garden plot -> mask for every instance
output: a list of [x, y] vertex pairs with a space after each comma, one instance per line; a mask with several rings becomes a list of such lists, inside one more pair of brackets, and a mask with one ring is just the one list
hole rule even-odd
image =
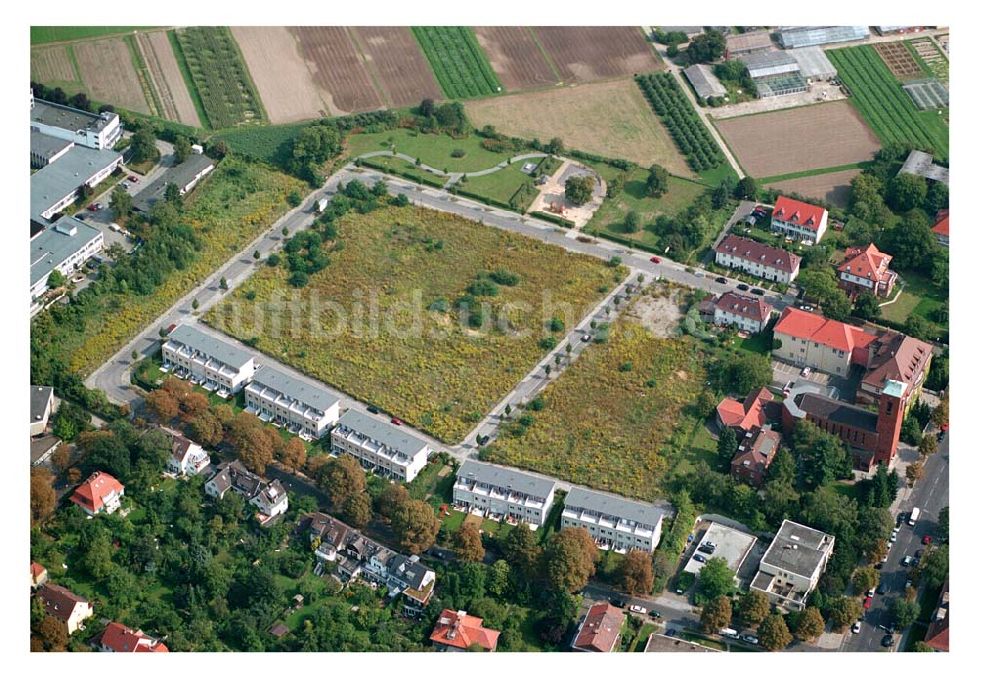
[[67, 45], [60, 45], [49, 47], [35, 48], [31, 49], [30, 62], [30, 74], [33, 81], [49, 84], [58, 83], [79, 83], [80, 78], [74, 67], [72, 53], [72, 47]]
[[716, 126], [746, 172], [754, 177], [768, 177], [828, 167], [835, 167], [870, 160], [881, 145], [877, 138], [847, 101], [834, 102], [716, 121]]
[[939, 82], [932, 79], [910, 83], [903, 86], [904, 90], [909, 96], [918, 109], [922, 111], [931, 109], [946, 108], [949, 104], [949, 94], [947, 89]]
[[421, 26], [412, 29], [432, 68], [439, 84], [448, 98], [467, 98], [499, 94], [502, 89], [497, 78], [470, 28], [458, 26]]
[[948, 60], [930, 37], [917, 40], [912, 40], [908, 44], [917, 56], [940, 81], [947, 82], [949, 78], [949, 67]]
[[530, 28], [521, 26], [494, 26], [492, 27], [478, 27], [474, 29], [479, 42], [486, 53], [494, 70], [504, 86], [509, 91], [543, 87], [559, 84], [561, 77], [543, 51]]
[[923, 77], [925, 72], [904, 43], [900, 42], [890, 42], [888, 43], [879, 43], [873, 46], [883, 61], [895, 77], [903, 82]]
[[151, 113], [139, 76], [135, 69], [130, 50], [122, 37], [76, 43], [73, 48], [82, 81], [90, 97], [99, 102], [117, 105], [139, 113], [147, 114]]

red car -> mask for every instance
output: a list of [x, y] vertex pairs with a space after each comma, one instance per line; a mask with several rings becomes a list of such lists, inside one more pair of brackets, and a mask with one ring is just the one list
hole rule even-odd
[[932, 542], [932, 538], [930, 535], [927, 535], [923, 536], [922, 541], [921, 541], [923, 545], [930, 545]]
[[97, 203], [91, 203], [87, 208], [87, 210], [93, 212], [98, 211], [99, 208]]
[[654, 256], [650, 258], [651, 263], [652, 262], [658, 264], [662, 262], [660, 258], [656, 256]]
[[866, 597], [863, 604], [863, 608], [866, 610], [870, 609], [872, 605], [873, 599], [872, 597]]
[[138, 177], [137, 177], [133, 175], [129, 175], [127, 180], [133, 183], [139, 182], [138, 181]]
[[391, 423], [395, 425], [402, 425], [402, 421], [396, 417], [392, 417], [394, 418], [391, 418]]

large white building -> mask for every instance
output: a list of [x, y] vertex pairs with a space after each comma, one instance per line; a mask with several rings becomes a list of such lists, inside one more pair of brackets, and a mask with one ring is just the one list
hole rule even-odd
[[227, 397], [232, 393], [238, 392], [253, 376], [258, 366], [251, 353], [212, 336], [191, 325], [181, 324], [169, 334], [161, 350], [164, 366], [182, 378], [187, 378], [211, 391], [217, 391], [221, 397]]
[[657, 546], [661, 536], [664, 511], [651, 505], [577, 487], [573, 487], [566, 496], [561, 519], [561, 528], [580, 527], [587, 529], [601, 547], [608, 547], [621, 551], [636, 549], [652, 552]]
[[828, 211], [822, 207], [792, 199], [781, 195], [776, 201], [772, 214], [771, 227], [772, 232], [777, 232], [796, 240], [801, 240], [813, 243], [819, 243], [827, 228]]
[[96, 150], [81, 146], [73, 146], [60, 156], [57, 161], [51, 162], [30, 176], [30, 218], [38, 220], [47, 220], [74, 203], [80, 195], [81, 186], [94, 187], [109, 176], [123, 164], [122, 154], [109, 150]]
[[31, 95], [30, 127], [50, 136], [70, 141], [80, 146], [100, 150], [111, 149], [122, 136], [123, 130], [117, 113], [107, 112], [96, 114], [81, 110], [36, 99]]
[[336, 456], [346, 453], [355, 457], [364, 468], [381, 475], [404, 482], [411, 482], [426, 464], [430, 451], [429, 445], [418, 437], [400, 428], [357, 410], [348, 410], [337, 422], [331, 431], [331, 455]]
[[458, 470], [454, 486], [452, 503], [457, 507], [489, 513], [539, 526], [545, 522], [553, 503], [555, 487], [555, 481], [498, 466], [467, 459]]
[[758, 571], [749, 588], [765, 593], [775, 604], [794, 610], [804, 610], [808, 596], [815, 588], [832, 554], [835, 538], [823, 532], [785, 519], [777, 534], [762, 558]]
[[303, 380], [289, 376], [271, 367], [265, 366], [258, 370], [244, 390], [246, 409], [266, 422], [274, 422], [287, 427], [289, 431], [308, 439], [316, 439], [323, 436], [339, 417], [340, 400], [334, 395]]
[[33, 312], [39, 308], [38, 301], [48, 288], [49, 277], [55, 269], [68, 278], [89, 259], [101, 251], [104, 245], [104, 237], [101, 231], [73, 217], [64, 216], [51, 226], [40, 230], [29, 242], [30, 256], [30, 300]]

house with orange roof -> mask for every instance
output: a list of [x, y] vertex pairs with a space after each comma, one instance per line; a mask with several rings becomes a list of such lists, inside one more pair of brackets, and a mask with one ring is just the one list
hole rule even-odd
[[94, 516], [103, 512], [114, 513], [120, 506], [121, 497], [126, 493], [122, 484], [115, 478], [109, 474], [99, 471], [94, 473], [74, 491], [71, 501], [79, 506], [90, 516]]
[[891, 295], [897, 278], [895, 271], [890, 270], [889, 265], [893, 257], [880, 251], [873, 243], [864, 248], [854, 247], [847, 249], [844, 261], [838, 266], [839, 286], [846, 291], [851, 298], [865, 292], [871, 293], [877, 297], [884, 298]]
[[30, 565], [31, 583], [32, 590], [47, 582], [48, 578], [48, 573], [45, 567], [33, 560]]
[[931, 230], [940, 245], [944, 247], [949, 247], [949, 210], [946, 209], [941, 211], [937, 214], [937, 221]]
[[818, 244], [827, 228], [828, 215], [827, 210], [819, 206], [792, 199], [781, 195], [777, 200], [772, 214], [771, 227], [772, 232], [780, 233], [795, 240], [809, 241]]
[[110, 622], [105, 628], [98, 641], [99, 650], [103, 652], [132, 653], [168, 653], [169, 649], [161, 640], [155, 639], [147, 635], [140, 630], [133, 630], [120, 623]]
[[463, 610], [456, 611], [444, 608], [431, 633], [430, 640], [439, 651], [468, 651], [474, 646], [478, 646], [483, 650], [491, 652], [496, 651], [500, 631], [483, 627], [483, 619], [469, 614]]
[[571, 644], [573, 651], [608, 653], [617, 650], [621, 636], [621, 630], [625, 621], [625, 615], [623, 611], [611, 605], [607, 602], [600, 602], [594, 604], [590, 607]]
[[877, 337], [873, 334], [867, 333], [860, 327], [833, 320], [792, 307], [786, 307], [774, 328], [774, 345], [772, 356], [800, 367], [809, 367], [834, 375], [847, 376], [852, 365], [866, 365], [868, 357], [867, 348]]
[[729, 427], [736, 429], [739, 436], [752, 429], [764, 426], [768, 419], [767, 405], [775, 400], [773, 394], [766, 388], [762, 387], [748, 395], [743, 402], [730, 397], [724, 398], [716, 408], [716, 421], [720, 428]]
[[64, 587], [50, 583], [45, 583], [38, 588], [37, 595], [42, 600], [45, 612], [65, 625], [68, 633], [71, 634], [82, 628], [85, 620], [93, 615], [93, 605], [85, 599]]

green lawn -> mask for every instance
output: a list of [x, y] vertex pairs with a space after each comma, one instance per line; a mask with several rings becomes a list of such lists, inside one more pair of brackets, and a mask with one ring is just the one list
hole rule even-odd
[[149, 30], [155, 27], [145, 26], [30, 26], [30, 45], [36, 45], [54, 42], [70, 41], [129, 33], [138, 30]]
[[[406, 486], [412, 498], [419, 500], [427, 500], [436, 510], [439, 504], [450, 502], [451, 487], [454, 482], [454, 470], [446, 462], [447, 458], [443, 454], [439, 454], [425, 466], [414, 480]], [[443, 476], [439, 473], [446, 468], [448, 472]]]
[[[483, 197], [491, 201], [507, 204], [519, 211], [526, 211], [537, 195], [539, 191], [534, 187], [533, 178], [522, 170], [523, 165], [538, 161], [526, 160], [509, 166], [496, 172], [479, 177], [468, 178], [459, 185], [461, 191]], [[516, 203], [511, 202], [516, 194], [518, 195]]]
[[[395, 129], [371, 134], [354, 134], [347, 138], [347, 151], [352, 157], [370, 152], [391, 150], [394, 145], [397, 152], [411, 156], [432, 167], [453, 172], [466, 172], [483, 170], [497, 165], [510, 157], [506, 155], [489, 151], [481, 147], [481, 139], [475, 135], [470, 135], [463, 138], [453, 138], [445, 134], [422, 133], [416, 130]], [[464, 151], [463, 157], [452, 157], [454, 151]]]
[[361, 161], [364, 165], [370, 166], [379, 170], [421, 183], [438, 187], [442, 187], [448, 182], [448, 177], [443, 176], [418, 168], [412, 163], [399, 157], [380, 156], [365, 159]]
[[660, 625], [646, 622], [643, 625], [632, 644], [631, 652], [644, 652], [648, 637], [662, 629]]
[[773, 330], [767, 330], [751, 335], [744, 339], [737, 339], [737, 347], [742, 350], [761, 354], [766, 356], [770, 355], [773, 337]]
[[934, 319], [937, 310], [948, 302], [947, 296], [934, 286], [930, 280], [921, 274], [908, 271], [900, 274], [901, 281], [905, 282], [904, 290], [895, 302], [881, 308], [882, 317], [893, 322], [904, 323], [912, 315], [920, 316], [939, 330], [944, 331], [948, 329], [947, 324], [941, 324]]

